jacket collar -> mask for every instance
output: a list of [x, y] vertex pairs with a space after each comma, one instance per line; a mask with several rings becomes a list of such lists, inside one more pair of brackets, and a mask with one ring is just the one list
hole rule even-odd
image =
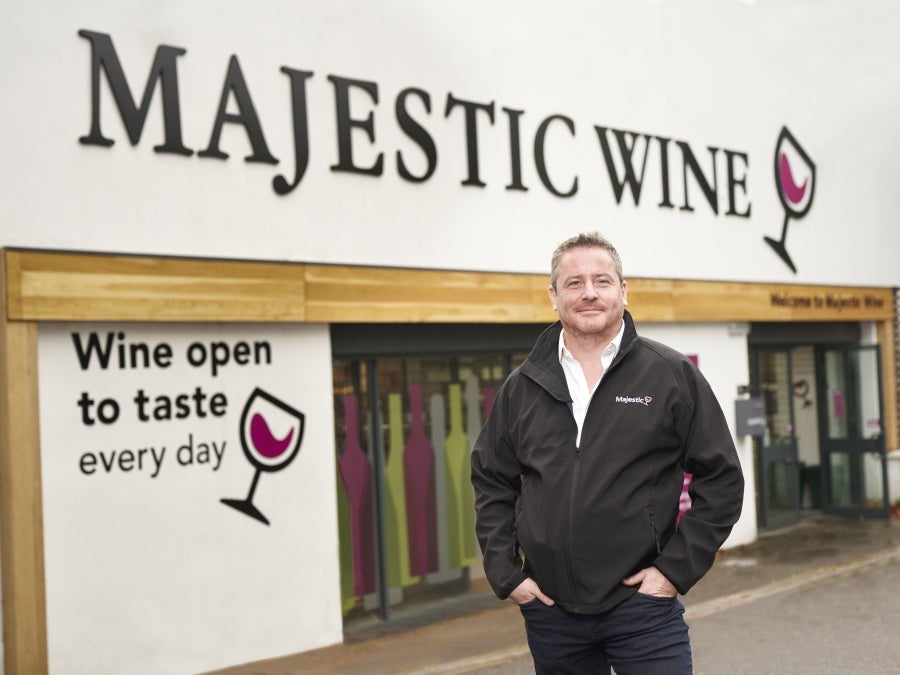
[[[521, 367], [521, 372], [536, 382], [560, 401], [570, 402], [571, 398], [559, 358], [559, 343], [562, 326], [559, 320], [544, 330], [535, 343], [528, 357]], [[623, 315], [624, 331], [620, 347], [609, 369], [613, 369], [626, 355], [638, 339], [635, 326], [630, 313], [626, 310]]]

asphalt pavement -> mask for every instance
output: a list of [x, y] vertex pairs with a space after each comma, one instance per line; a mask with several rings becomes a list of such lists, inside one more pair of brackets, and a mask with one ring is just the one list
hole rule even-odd
[[[848, 518], [811, 513], [795, 525], [762, 536], [752, 544], [720, 552], [713, 569], [682, 599], [691, 633], [695, 675], [802, 674], [900, 673], [900, 520]], [[399, 675], [466, 673], [481, 675], [518, 675], [534, 672], [528, 652], [520, 613], [516, 607], [481, 591], [454, 602], [390, 624], [349, 632], [343, 644], [294, 655], [217, 670], [214, 675], [292, 675], [296, 674]]]

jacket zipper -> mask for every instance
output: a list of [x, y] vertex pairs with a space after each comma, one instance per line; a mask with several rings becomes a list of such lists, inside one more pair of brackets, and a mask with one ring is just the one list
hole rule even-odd
[[[575, 612], [579, 612], [578, 606], [575, 560], [575, 533], [576, 493], [580, 471], [580, 462], [581, 458], [580, 447], [576, 445], [569, 503], [568, 534], [568, 562], [572, 595]], [[604, 374], [605, 376], [612, 370], [617, 367], [623, 355], [631, 349], [634, 339], [620, 350]], [[651, 520], [652, 524], [656, 537], [655, 521]], [[657, 549], [659, 550], [659, 542], [657, 536]], [[571, 400], [569, 405], [571, 413]], [[594, 396], [598, 395], [595, 390]], [[602, 378], [600, 384], [602, 385]]]
[[569, 560], [569, 569], [573, 602], [575, 605], [574, 610], [578, 612], [577, 603], [578, 605], [577, 593], [575, 561], [575, 532], [576, 494], [580, 469], [580, 457], [581, 459], [580, 447], [576, 446], [569, 503], [568, 534], [569, 552], [568, 556]]

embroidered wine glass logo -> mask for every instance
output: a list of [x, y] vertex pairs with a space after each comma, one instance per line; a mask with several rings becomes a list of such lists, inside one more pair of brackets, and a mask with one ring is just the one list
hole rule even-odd
[[240, 421], [240, 435], [242, 447], [248, 460], [256, 469], [246, 499], [222, 498], [221, 502], [267, 525], [269, 521], [252, 502], [261, 473], [280, 471], [292, 461], [300, 449], [304, 428], [304, 414], [259, 388], [255, 388], [245, 404]]
[[781, 131], [776, 145], [774, 163], [776, 190], [785, 211], [785, 215], [780, 239], [777, 240], [767, 236], [763, 238], [796, 275], [797, 270], [786, 248], [786, 237], [789, 220], [803, 218], [811, 207], [814, 193], [816, 166], [785, 125]]

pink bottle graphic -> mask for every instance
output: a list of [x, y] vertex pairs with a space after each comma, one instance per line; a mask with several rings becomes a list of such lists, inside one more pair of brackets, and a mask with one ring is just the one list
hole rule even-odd
[[360, 435], [358, 401], [355, 395], [343, 396], [345, 427], [345, 447], [337, 462], [342, 482], [346, 491], [350, 514], [354, 595], [361, 596], [374, 592], [375, 588], [374, 536], [371, 477], [371, 466], [368, 458], [362, 449], [359, 439]]
[[409, 399], [411, 418], [411, 428], [404, 452], [404, 468], [407, 508], [406, 512], [409, 544], [410, 572], [414, 575], [423, 575], [438, 569], [438, 553], [436, 519], [435, 478], [433, 448], [425, 432], [424, 423], [423, 394], [421, 385], [409, 385]]

